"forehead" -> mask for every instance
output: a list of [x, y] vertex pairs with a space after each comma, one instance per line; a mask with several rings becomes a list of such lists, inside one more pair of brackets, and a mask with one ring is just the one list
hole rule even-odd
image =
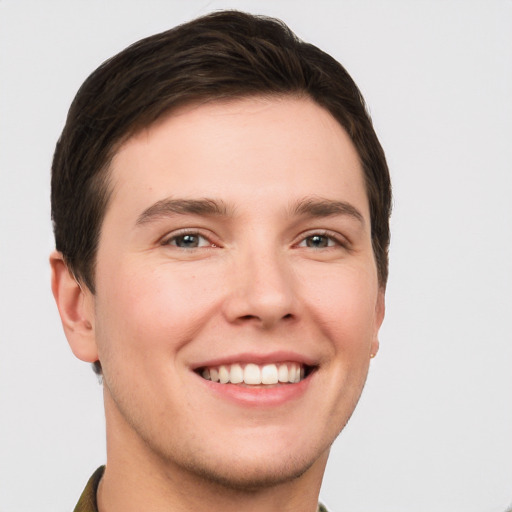
[[220, 197], [228, 202], [239, 203], [258, 197], [261, 202], [270, 202], [276, 193], [284, 201], [283, 191], [292, 199], [299, 195], [318, 195], [341, 199], [345, 196], [352, 196], [364, 210], [367, 202], [362, 171], [357, 152], [347, 133], [329, 112], [307, 98], [283, 97], [251, 97], [242, 99], [212, 102], [180, 108], [130, 138], [121, 146], [112, 160], [111, 169], [114, 202], [129, 200], [134, 207], [145, 208], [149, 202], [171, 196], [190, 197]]

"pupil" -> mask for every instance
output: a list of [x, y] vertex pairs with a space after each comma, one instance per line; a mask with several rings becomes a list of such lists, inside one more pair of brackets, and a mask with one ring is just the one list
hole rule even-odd
[[177, 243], [178, 246], [183, 247], [197, 247], [198, 243], [198, 237], [194, 235], [187, 234], [182, 236], [178, 238]]
[[319, 235], [314, 235], [308, 239], [307, 244], [308, 247], [321, 248], [326, 247], [327, 245], [327, 237]]

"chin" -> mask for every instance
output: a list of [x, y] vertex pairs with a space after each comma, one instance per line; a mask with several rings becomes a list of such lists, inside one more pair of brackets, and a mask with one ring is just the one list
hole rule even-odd
[[317, 462], [325, 457], [287, 457], [287, 460], [256, 460], [244, 460], [238, 457], [233, 460], [225, 460], [221, 468], [219, 464], [213, 465], [209, 461], [203, 460], [188, 464], [185, 469], [192, 474], [221, 487], [244, 492], [257, 491], [264, 488], [269, 488], [288, 483], [301, 477]]

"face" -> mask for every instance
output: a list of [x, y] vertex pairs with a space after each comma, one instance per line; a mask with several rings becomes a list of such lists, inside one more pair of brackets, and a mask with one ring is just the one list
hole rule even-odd
[[143, 451], [163, 467], [180, 469], [234, 486], [253, 486], [290, 479], [325, 462], [330, 445], [349, 418], [360, 395], [368, 369], [370, 354], [377, 351], [377, 334], [384, 310], [371, 243], [369, 209], [361, 166], [348, 135], [329, 113], [307, 99], [271, 99], [253, 98], [184, 108], [127, 141], [116, 154], [111, 166], [113, 194], [101, 230], [95, 277], [96, 294], [89, 297], [94, 338], [103, 370], [108, 429], [126, 450]]

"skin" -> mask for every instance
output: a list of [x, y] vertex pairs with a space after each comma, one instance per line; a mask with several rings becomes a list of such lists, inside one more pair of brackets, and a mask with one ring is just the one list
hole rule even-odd
[[[102, 361], [107, 431], [107, 468], [97, 495], [101, 512], [141, 510], [187, 510], [293, 510], [314, 512], [330, 445], [351, 416], [366, 380], [370, 357], [378, 351], [378, 331], [384, 316], [384, 292], [379, 286], [371, 241], [369, 208], [358, 154], [345, 131], [328, 112], [306, 98], [251, 98], [187, 107], [171, 114], [127, 141], [114, 157], [111, 168], [113, 194], [102, 225], [95, 277], [96, 295], [73, 280], [59, 253], [52, 254], [53, 289], [71, 349], [82, 361]], [[314, 371], [300, 384], [287, 384], [282, 397], [276, 386], [231, 396], [222, 385], [203, 380], [195, 370], [207, 362], [256, 358], [306, 361]], [[205, 200], [217, 203], [219, 212], [187, 211], [176, 212], [176, 200]], [[325, 209], [336, 201], [336, 213]], [[311, 208], [311, 202], [321, 202], [322, 207]]]

